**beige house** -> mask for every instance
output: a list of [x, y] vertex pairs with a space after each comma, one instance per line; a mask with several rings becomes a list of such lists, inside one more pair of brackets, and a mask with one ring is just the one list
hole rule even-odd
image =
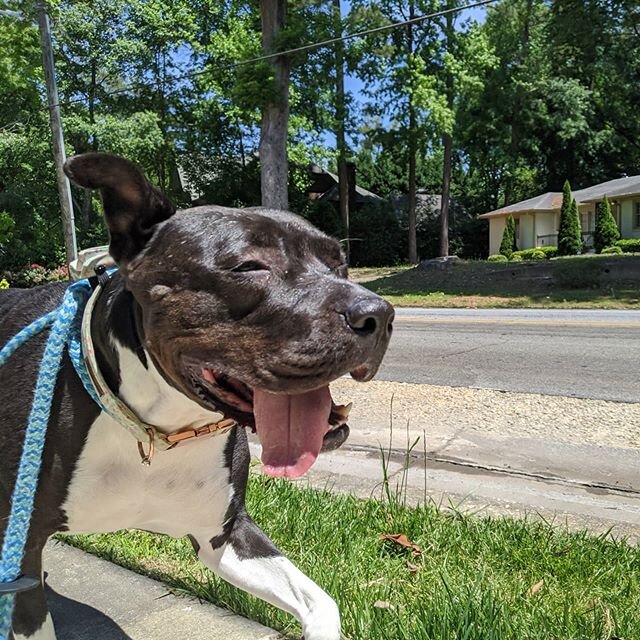
[[[548, 192], [533, 198], [506, 206], [480, 216], [480, 218], [489, 220], [490, 254], [498, 254], [508, 214], [513, 215], [516, 227], [517, 245], [519, 249], [557, 245], [557, 237], [562, 196], [562, 192]], [[640, 175], [608, 181], [585, 189], [572, 192], [580, 212], [583, 240], [586, 246], [592, 246], [596, 207], [603, 197], [607, 195], [622, 238], [640, 238]]]

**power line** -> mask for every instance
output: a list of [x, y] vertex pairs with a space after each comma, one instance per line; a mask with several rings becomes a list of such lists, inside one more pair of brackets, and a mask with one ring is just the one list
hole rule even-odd
[[[288, 56], [325, 47], [333, 44], [367, 36], [419, 23], [452, 14], [459, 13], [463, 11], [488, 5], [499, 0], [480, 0], [473, 3], [459, 7], [446, 9], [398, 22], [393, 22], [389, 24], [317, 42], [299, 46], [288, 50], [271, 53], [244, 60], [234, 61], [213, 67], [167, 79], [163, 82], [174, 83], [188, 79], [270, 60], [283, 56]], [[105, 97], [123, 94], [139, 88], [148, 88], [148, 84], [139, 83], [105, 93]], [[85, 102], [87, 97], [70, 99], [49, 105], [45, 110], [59, 106], [66, 106], [76, 103]]]

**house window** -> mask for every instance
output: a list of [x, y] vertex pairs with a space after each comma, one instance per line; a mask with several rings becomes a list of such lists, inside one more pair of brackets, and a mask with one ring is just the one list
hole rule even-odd
[[634, 224], [634, 228], [640, 228], [640, 201], [636, 201], [635, 203], [634, 201], [634, 218], [633, 216]]
[[516, 218], [514, 221], [515, 225], [514, 231], [515, 237], [516, 246], [520, 249], [520, 218]]

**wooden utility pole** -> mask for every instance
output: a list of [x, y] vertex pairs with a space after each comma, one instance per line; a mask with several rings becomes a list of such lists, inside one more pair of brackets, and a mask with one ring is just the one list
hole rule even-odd
[[[289, 105], [288, 93], [289, 89], [289, 59], [285, 56], [280, 56], [270, 61], [274, 69], [275, 94], [273, 99], [262, 107], [262, 116], [259, 152], [261, 171], [261, 202], [264, 207], [280, 209], [288, 209], [288, 171], [287, 148]], [[287, 5], [287, 0], [260, 0], [260, 7], [263, 49], [266, 54], [273, 53], [277, 36], [285, 25]]]
[[76, 259], [77, 255], [76, 240], [74, 218], [70, 184], [63, 170], [63, 166], [66, 159], [61, 119], [60, 115], [59, 102], [51, 40], [50, 24], [44, 0], [37, 0], [36, 4], [42, 51], [44, 75], [45, 79], [54, 157], [56, 170], [67, 263]]
[[[335, 62], [336, 84], [335, 111], [335, 130], [338, 161], [339, 193], [339, 207], [345, 240], [343, 246], [348, 264], [350, 256], [350, 197], [349, 172], [347, 164], [347, 151], [345, 127], [346, 111], [344, 80], [344, 45], [342, 41], [337, 41], [335, 45]], [[334, 26], [334, 37], [338, 38], [342, 36], [342, 26], [340, 0], [333, 0]]]

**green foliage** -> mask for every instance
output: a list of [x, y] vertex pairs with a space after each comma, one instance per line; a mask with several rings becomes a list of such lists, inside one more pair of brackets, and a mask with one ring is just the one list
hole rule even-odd
[[303, 216], [309, 220], [312, 224], [325, 233], [337, 239], [341, 240], [345, 237], [343, 225], [337, 208], [331, 203], [326, 200], [311, 201], [302, 213]]
[[521, 262], [523, 261], [523, 257], [520, 255], [516, 255], [516, 252], [514, 252], [511, 256], [509, 260], [512, 262]]
[[402, 257], [403, 235], [397, 218], [390, 205], [386, 202], [366, 205], [352, 213], [350, 220], [350, 229], [351, 265], [356, 267], [393, 265], [401, 263]]
[[508, 258], [505, 255], [501, 254], [495, 254], [488, 256], [488, 261], [491, 262], [508, 262]]
[[3, 289], [7, 289], [10, 287], [9, 282], [5, 279], [7, 278], [1, 278], [0, 281], [0, 290]]
[[606, 194], [601, 203], [597, 203], [594, 236], [594, 247], [597, 253], [601, 253], [604, 248], [613, 246], [616, 241], [620, 239], [620, 233], [613, 216]]
[[543, 252], [547, 258], [551, 259], [557, 256], [558, 250], [556, 246], [544, 246], [542, 247], [538, 247], [537, 249]]
[[4, 244], [8, 243], [12, 238], [15, 227], [15, 221], [7, 211], [0, 211], [0, 247]]
[[[640, 99], [637, 3], [625, 0], [613, 3], [504, 0], [489, 7], [483, 24], [458, 18], [452, 25], [444, 18], [345, 42], [346, 70], [356, 74], [364, 87], [357, 97], [347, 92], [346, 128], [361, 185], [386, 198], [407, 193], [409, 152], [416, 156], [416, 186], [432, 194], [442, 191], [443, 134], [453, 138], [452, 199], [461, 205], [450, 222], [451, 253], [478, 258], [487, 254], [486, 221], [475, 221], [476, 215], [542, 192], [559, 189], [565, 177], [581, 187], [635, 172], [640, 164], [640, 122], [635, 111]], [[270, 64], [228, 65], [232, 62], [261, 54], [259, 3], [240, 0], [174, 0], [57, 0], [52, 3], [54, 45], [68, 154], [97, 150], [114, 151], [133, 159], [180, 205], [188, 205], [194, 197], [232, 205], [259, 203], [259, 166], [257, 162], [261, 105], [273, 94], [272, 69]], [[34, 23], [32, 6], [19, 0], [5, 0], [4, 9], [26, 11], [26, 21], [0, 15], [0, 212], [0, 268], [18, 269], [28, 264], [56, 265], [64, 254], [42, 79], [38, 31]], [[336, 129], [334, 48], [327, 47], [291, 57], [290, 200], [293, 210], [305, 212], [305, 164], [311, 161], [329, 166], [334, 158], [331, 139]], [[290, 0], [287, 25], [275, 47], [280, 48], [333, 37], [337, 27], [331, 3]], [[340, 26], [345, 33], [406, 18], [408, 6], [397, 0], [353, 0]], [[78, 237], [83, 245], [104, 241], [99, 198], [74, 188]], [[424, 257], [437, 254], [437, 220], [418, 221], [418, 245]], [[430, 0], [413, 2], [415, 14], [429, 13], [436, 5]], [[582, 248], [572, 239], [559, 253], [574, 254]], [[405, 240], [391, 254], [404, 256]], [[459, 7], [462, 0], [450, 0], [448, 7]], [[602, 249], [613, 241], [596, 241]]]
[[622, 249], [618, 246], [609, 246], [604, 248], [599, 252], [603, 255], [619, 255], [623, 254], [623, 253]]
[[500, 247], [500, 254], [504, 255], [508, 260], [516, 249], [517, 251], [515, 232], [515, 222], [513, 216], [509, 215], [506, 220], [502, 239]]
[[557, 248], [552, 246], [547, 246], [545, 247], [536, 247], [517, 251], [512, 254], [512, 259], [518, 257], [524, 260], [531, 260], [548, 259], [556, 256], [557, 252]]
[[640, 238], [635, 238], [631, 239], [622, 239], [617, 241], [614, 245], [621, 248], [624, 253], [640, 253]]
[[563, 189], [563, 195], [558, 234], [558, 256], [577, 255], [582, 250], [582, 241], [579, 214], [576, 201], [572, 199], [570, 184], [567, 179], [564, 184]]

